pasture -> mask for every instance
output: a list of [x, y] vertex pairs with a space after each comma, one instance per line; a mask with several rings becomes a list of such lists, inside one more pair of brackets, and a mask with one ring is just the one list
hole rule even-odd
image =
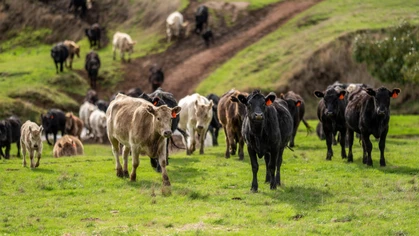
[[[314, 132], [306, 136], [306, 130], [300, 125], [294, 150], [285, 150], [281, 174], [283, 185], [275, 191], [269, 190], [269, 185], [264, 184], [265, 162], [260, 158], [259, 181], [259, 192], [253, 194], [250, 189], [252, 175], [247, 150], [244, 161], [238, 161], [237, 155], [229, 159], [224, 158], [225, 145], [223, 131], [219, 139], [220, 146], [207, 148], [204, 155], [186, 156], [183, 150], [171, 156], [168, 174], [172, 184], [171, 191], [162, 190], [161, 175], [151, 169], [148, 157], [141, 156], [137, 176], [137, 182], [116, 178], [110, 145], [85, 145], [86, 156], [80, 157], [52, 158], [52, 148], [44, 143], [44, 153], [39, 169], [22, 168], [22, 160], [13, 156], [10, 160], [0, 160], [0, 234], [11, 235], [119, 235], [127, 234], [156, 235], [298, 235], [312, 234], [333, 235], [404, 235], [417, 233], [419, 206], [418, 166], [419, 116], [392, 116], [386, 150], [387, 167], [379, 167], [379, 156], [378, 143], [373, 141], [373, 168], [364, 166], [361, 159], [361, 146], [355, 141], [354, 148], [354, 163], [348, 163], [337, 155], [339, 148], [334, 145], [335, 155], [331, 161], [325, 161], [326, 146], [324, 141], [320, 141]], [[314, 129], [318, 120], [312, 120], [308, 122]], [[12, 145], [11, 155], [16, 155], [16, 146]]]

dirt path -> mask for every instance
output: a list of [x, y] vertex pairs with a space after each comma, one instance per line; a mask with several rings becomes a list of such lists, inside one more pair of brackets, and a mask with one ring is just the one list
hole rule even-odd
[[[218, 67], [232, 57], [241, 50], [256, 42], [264, 36], [272, 32], [299, 13], [309, 8], [322, 0], [290, 0], [275, 4], [258, 11], [251, 12], [236, 23], [234, 27], [228, 29], [228, 27], [217, 29], [215, 45], [207, 49], [204, 45], [203, 40], [194, 35], [171, 46], [165, 52], [136, 59], [126, 65], [124, 69], [125, 73], [124, 78], [124, 82], [118, 86], [118, 90], [125, 91], [133, 87], [140, 87], [146, 92], [151, 92], [151, 88], [147, 80], [148, 76], [148, 69], [151, 64], [156, 63], [162, 65], [165, 72], [165, 82], [162, 86], [164, 90], [172, 92], [178, 100], [179, 99], [193, 92], [199, 83]], [[192, 1], [184, 15], [191, 16], [199, 3]], [[186, 17], [189, 22], [193, 20]]]

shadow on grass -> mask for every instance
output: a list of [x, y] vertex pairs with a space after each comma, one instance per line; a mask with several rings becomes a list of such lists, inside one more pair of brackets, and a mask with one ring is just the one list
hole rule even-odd
[[48, 169], [42, 168], [41, 164], [40, 167], [33, 169], [33, 171], [47, 174], [51, 174], [55, 173], [55, 171], [51, 169]]
[[378, 155], [376, 159], [373, 158], [373, 167], [367, 166], [368, 165], [362, 163], [362, 157], [358, 158], [354, 157], [354, 163], [352, 164], [356, 164], [360, 169], [364, 169], [373, 168], [378, 170], [384, 173], [393, 174], [414, 175], [418, 175], [419, 173], [419, 168], [413, 168], [405, 166], [398, 166], [393, 164], [386, 159], [386, 167], [381, 167], [380, 164], [379, 156]]

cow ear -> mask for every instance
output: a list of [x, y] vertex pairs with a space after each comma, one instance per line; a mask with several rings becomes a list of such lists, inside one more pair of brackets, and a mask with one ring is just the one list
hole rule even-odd
[[62, 147], [61, 143], [58, 143], [58, 147], [61, 148], [62, 148]]
[[279, 98], [284, 99], [284, 94], [282, 92], [279, 96]]
[[179, 113], [180, 113], [181, 109], [181, 107], [177, 106], [173, 108], [172, 111], [172, 118], [176, 118]]
[[32, 132], [32, 129], [30, 125], [29, 128], [29, 132]]
[[368, 94], [371, 96], [375, 97], [376, 93], [372, 88], [369, 88], [365, 90], [367, 93]]
[[210, 102], [208, 106], [208, 107], [210, 110], [213, 106], [213, 101], [211, 99]]
[[147, 109], [147, 112], [153, 115], [155, 114], [155, 110], [153, 106], [149, 105], [148, 104], [146, 111]]
[[39, 129], [40, 134], [43, 130], [44, 129], [42, 125], [41, 125]]
[[238, 98], [239, 101], [245, 105], [247, 105], [247, 101], [248, 103], [246, 96], [245, 96], [241, 94], [239, 94], [237, 98]]
[[346, 92], [347, 91], [341, 91], [339, 94], [339, 100], [343, 100], [345, 96]]
[[323, 98], [324, 97], [324, 93], [319, 91], [315, 91], [314, 94], [315, 96], [319, 98]]
[[398, 88], [396, 88], [392, 90], [394, 91], [391, 92], [391, 97], [393, 98], [397, 98], [399, 93], [402, 91]]
[[276, 95], [275, 94], [271, 92], [271, 93], [268, 94], [265, 98], [265, 104], [268, 106], [272, 105], [272, 102], [273, 104], [276, 98]]
[[296, 107], [300, 107], [302, 103], [299, 99], [296, 103]]
[[230, 101], [235, 102], [239, 102], [238, 98], [234, 96], [231, 96], [230, 99]]

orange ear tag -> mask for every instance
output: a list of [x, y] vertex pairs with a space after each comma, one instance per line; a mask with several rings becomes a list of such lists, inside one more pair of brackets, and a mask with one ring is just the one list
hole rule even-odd
[[55, 117], [51, 115], [50, 118], [53, 119]]
[[153, 104], [155, 107], [157, 105], [157, 101], [156, 100]]
[[267, 106], [269, 106], [273, 103], [272, 102], [271, 100], [267, 100], [266, 103]]
[[176, 118], [177, 116], [176, 112], [174, 111], [172, 111], [172, 118]]
[[342, 100], [344, 99], [344, 95], [342, 94], [340, 94], [339, 99]]
[[393, 98], [397, 98], [398, 96], [399, 95], [395, 92], [393, 92], [392, 97]]
[[297, 107], [301, 106], [301, 102], [299, 100], [296, 105]]

